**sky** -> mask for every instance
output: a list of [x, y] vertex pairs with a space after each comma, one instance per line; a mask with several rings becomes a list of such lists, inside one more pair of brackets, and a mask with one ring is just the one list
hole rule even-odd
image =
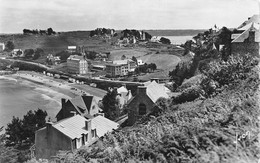
[[230, 28], [237, 27], [249, 17], [259, 13], [259, 9], [258, 0], [0, 0], [0, 33], [22, 33], [22, 29], [46, 29], [50, 27], [55, 31], [65, 31], [88, 30], [92, 30], [98, 28], [112, 28], [117, 30], [124, 29], [182, 29], [208, 29], [214, 26], [215, 24], [220, 27], [226, 26]]

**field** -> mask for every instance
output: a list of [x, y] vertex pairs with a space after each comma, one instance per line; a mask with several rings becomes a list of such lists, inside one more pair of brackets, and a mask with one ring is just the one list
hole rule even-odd
[[168, 77], [169, 70], [170, 71], [172, 71], [175, 67], [181, 60], [178, 56], [166, 54], [158, 54], [152, 53], [154, 54], [151, 54], [140, 57], [144, 62], [148, 64], [151, 63], [155, 63], [157, 66], [157, 70], [153, 73], [147, 73], [146, 75], [140, 76], [137, 78], [140, 80], [149, 80], [150, 78], [159, 77]]

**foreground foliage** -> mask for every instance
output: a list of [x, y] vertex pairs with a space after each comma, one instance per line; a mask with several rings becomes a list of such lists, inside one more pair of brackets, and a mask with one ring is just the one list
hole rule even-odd
[[[226, 63], [220, 64], [220, 62], [214, 63], [207, 72], [205, 76], [219, 83], [217, 87], [222, 88], [221, 91], [215, 94], [211, 94], [202, 100], [198, 99], [194, 101], [176, 105], [169, 100], [165, 100], [161, 99], [158, 103], [163, 110], [158, 115], [154, 114], [148, 115], [141, 120], [135, 126], [123, 129], [107, 136], [93, 146], [85, 149], [81, 149], [66, 158], [64, 162], [87, 162], [91, 161], [106, 162], [138, 162], [142, 161], [155, 162], [196, 162], [200, 163], [219, 162], [256, 162], [259, 158], [260, 150], [258, 146], [259, 123], [258, 118], [259, 114], [258, 101], [256, 93], [258, 91], [259, 81], [258, 70], [255, 70], [255, 58], [241, 57], [236, 58], [232, 57]], [[236, 70], [232, 69], [238, 65], [242, 66]], [[227, 74], [231, 75], [227, 80]], [[230, 74], [230, 71], [235, 72]]]

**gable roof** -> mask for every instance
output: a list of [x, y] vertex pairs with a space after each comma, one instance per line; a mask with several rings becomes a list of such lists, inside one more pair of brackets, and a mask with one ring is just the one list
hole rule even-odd
[[71, 102], [78, 110], [80, 107], [80, 113], [84, 113], [81, 110], [82, 110], [86, 111], [86, 109], [89, 113], [91, 105], [94, 99], [94, 96], [77, 96], [76, 98], [70, 99]]
[[98, 116], [92, 119], [92, 129], [96, 129], [96, 134], [97, 132], [98, 137], [102, 137], [103, 136], [108, 132], [110, 132], [114, 130], [112, 129], [117, 129], [119, 126], [119, 124], [106, 118], [102, 116]]
[[127, 93], [129, 91], [123, 86], [121, 86], [121, 87], [117, 89], [118, 94], [119, 93], [123, 93], [123, 92]]
[[169, 98], [168, 94], [167, 94], [165, 89], [164, 86], [159, 84], [154, 81], [152, 82], [146, 86], [147, 88], [146, 92], [149, 98], [155, 103], [160, 97]]
[[75, 115], [75, 116], [70, 117], [57, 122], [58, 123], [51, 125], [65, 135], [72, 139], [79, 138], [83, 136], [80, 134], [87, 134], [88, 132], [85, 128], [85, 123], [86, 119], [83, 117], [79, 115]]
[[260, 42], [260, 37], [259, 28], [257, 29], [255, 25], [254, 27], [254, 23], [252, 23], [250, 28], [249, 28], [245, 31], [232, 41], [232, 43], [239, 42], [244, 42], [246, 38], [247, 39], [249, 37], [249, 33], [250, 31], [254, 31], [255, 33], [255, 40], [253, 41], [258, 42]]
[[[55, 128], [65, 135], [72, 139], [79, 138], [83, 137], [82, 136], [82, 134], [88, 134], [89, 132], [85, 127], [85, 123], [87, 119], [79, 115], [75, 115], [75, 116], [59, 121], [51, 126], [53, 126]], [[108, 119], [104, 117], [99, 115], [100, 116], [95, 117], [92, 119], [91, 120], [91, 130], [96, 129], [98, 137], [102, 137], [103, 136], [108, 132], [110, 132], [114, 130], [112, 129], [117, 129], [119, 125], [119, 124]]]
[[260, 15], [254, 15], [251, 17], [247, 19], [249, 20], [247, 20], [241, 24], [238, 28], [239, 29], [240, 29], [249, 24], [253, 22], [253, 23], [260, 24]]

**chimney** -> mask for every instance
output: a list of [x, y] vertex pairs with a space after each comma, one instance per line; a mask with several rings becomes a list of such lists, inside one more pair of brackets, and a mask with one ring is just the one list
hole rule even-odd
[[47, 134], [48, 135], [50, 131], [50, 129], [53, 123], [51, 122], [46, 122]]
[[62, 98], [61, 97], [61, 101], [62, 109], [65, 104], [66, 102], [66, 99]]
[[85, 126], [86, 130], [91, 131], [91, 119], [89, 119], [85, 121]]
[[248, 38], [249, 40], [247, 41], [251, 42], [255, 42], [255, 31], [250, 30], [249, 33], [249, 37]]
[[137, 95], [146, 95], [146, 91], [147, 87], [145, 86], [138, 86], [137, 91]]

